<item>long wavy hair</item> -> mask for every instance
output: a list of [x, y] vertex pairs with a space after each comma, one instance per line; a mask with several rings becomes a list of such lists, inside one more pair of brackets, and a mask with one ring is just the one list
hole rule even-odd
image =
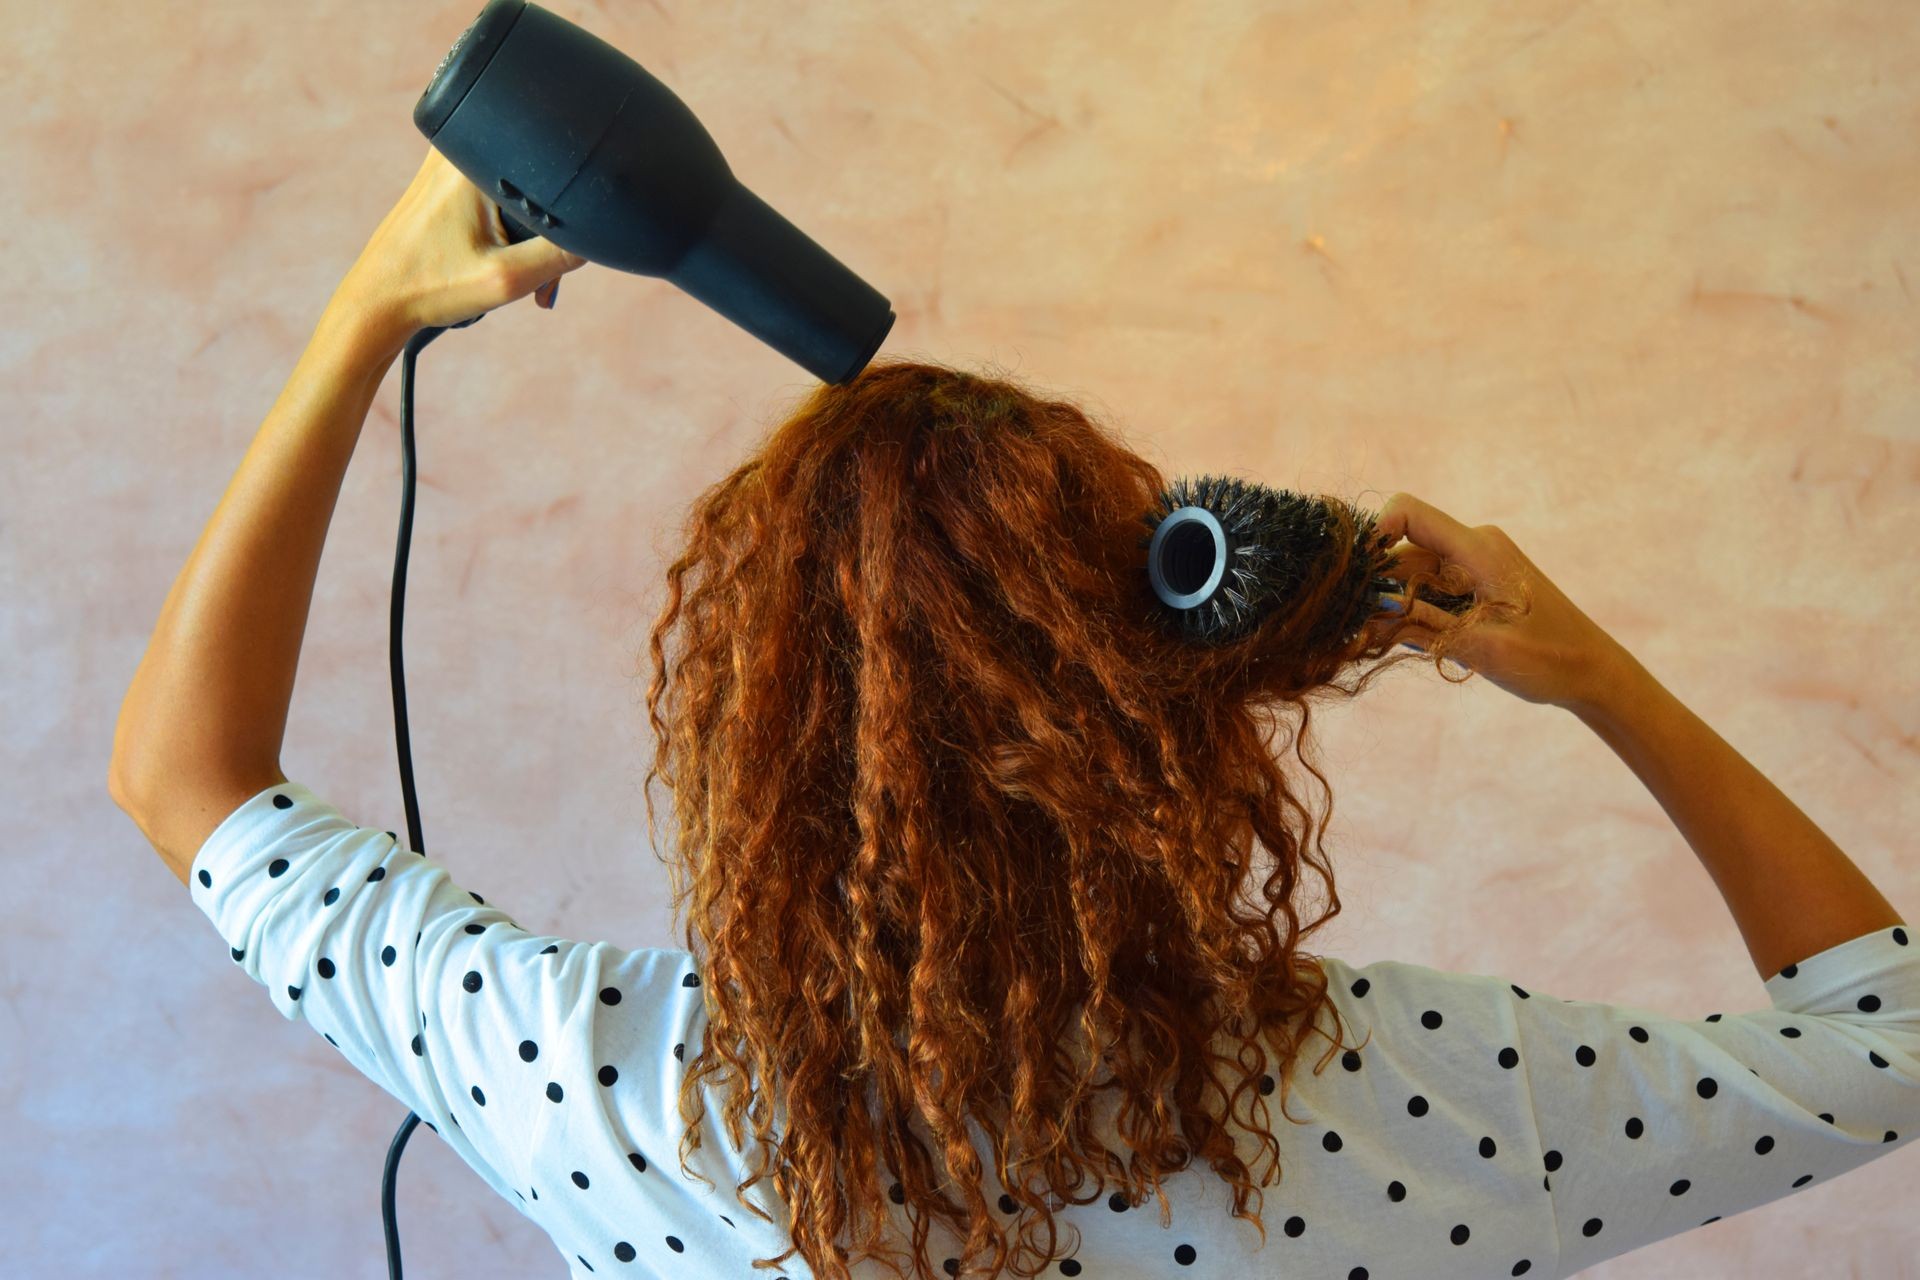
[[[704, 977], [708, 1032], [680, 1087], [681, 1163], [700, 1145], [701, 1079], [731, 1082], [723, 1117], [736, 1149], [749, 1109], [758, 1155], [740, 1194], [768, 1175], [791, 1214], [792, 1247], [756, 1269], [801, 1254], [816, 1276], [844, 1280], [852, 1263], [875, 1257], [900, 1276], [885, 1199], [906, 1207], [915, 1280], [935, 1280], [925, 1245], [934, 1218], [965, 1242], [964, 1273], [1033, 1276], [1056, 1255], [1053, 1208], [1115, 1192], [1133, 1206], [1157, 1195], [1169, 1221], [1161, 1179], [1201, 1158], [1234, 1187], [1233, 1216], [1260, 1224], [1258, 1196], [1211, 1090], [1280, 1168], [1264, 1097], [1288, 1071], [1328, 999], [1324, 971], [1300, 944], [1341, 910], [1321, 843], [1333, 806], [1307, 737], [1313, 701], [1361, 692], [1377, 673], [1421, 655], [1395, 654], [1342, 685], [1336, 677], [1392, 651], [1405, 619], [1343, 639], [1320, 623], [1348, 604], [1371, 518], [1335, 500], [1324, 571], [1242, 640], [1212, 648], [1179, 639], [1150, 587], [1140, 540], [1165, 478], [1072, 403], [1039, 396], [1010, 380], [897, 359], [873, 363], [845, 386], [821, 385], [738, 467], [695, 499], [652, 638], [648, 714], [659, 745], [645, 785], [650, 834], [656, 774], [672, 792], [677, 845], [669, 858], [675, 914], [691, 896], [685, 936]], [[1269, 737], [1294, 712], [1294, 753], [1329, 800], [1316, 826], [1273, 756]], [[969, 1121], [981, 1128], [1020, 1228], [1013, 1250], [988, 1204]], [[1087, 1118], [1098, 1093], [1116, 1090], [1130, 1156], [1093, 1141]], [[1304, 927], [1296, 911], [1306, 865], [1325, 879], [1329, 907]], [[1061, 1053], [1073, 1019], [1089, 1051], [1084, 1072]], [[1240, 1042], [1231, 1059], [1211, 1047], [1223, 1030]], [[908, 1127], [915, 1118], [936, 1143], [937, 1157]]]

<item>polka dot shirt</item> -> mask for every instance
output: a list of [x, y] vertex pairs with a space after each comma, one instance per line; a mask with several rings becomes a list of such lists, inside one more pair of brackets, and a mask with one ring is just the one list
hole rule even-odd
[[[1287, 1089], [1292, 1125], [1265, 1096], [1285, 1178], [1264, 1191], [1268, 1239], [1230, 1215], [1231, 1191], [1202, 1161], [1165, 1181], [1167, 1201], [1130, 1205], [1118, 1194], [1058, 1209], [1060, 1249], [1081, 1241], [1040, 1273], [1097, 1280], [1268, 1275], [1376, 1280], [1566, 1276], [1625, 1252], [1821, 1184], [1893, 1152], [1920, 1130], [1920, 948], [1896, 926], [1813, 955], [1765, 982], [1771, 1008], [1688, 1020], [1637, 1008], [1560, 999], [1505, 980], [1383, 960], [1360, 968], [1321, 958], [1353, 1048], [1320, 1065], [1329, 1041], [1310, 1036]], [[773, 1221], [743, 1211], [731, 1191], [751, 1162], [730, 1148], [711, 1092], [702, 1146], [688, 1161], [713, 1187], [679, 1171], [677, 1084], [706, 1027], [699, 974], [685, 949], [620, 947], [531, 934], [388, 832], [358, 827], [300, 783], [260, 791], [229, 815], [194, 858], [189, 887], [247, 976], [262, 984], [284, 1018], [307, 1021], [357, 1069], [418, 1116], [496, 1191], [547, 1231], [574, 1277], [807, 1276], [800, 1257], [756, 1274], [750, 1260], [783, 1252], [787, 1219], [767, 1180], [746, 1193]], [[958, 1242], [936, 1227], [928, 1240], [933, 1265], [958, 1275]], [[985, 1157], [988, 1201], [1011, 1220], [1013, 1205]], [[1241, 1157], [1260, 1172], [1258, 1138], [1236, 1134]], [[1119, 1148], [1107, 1110], [1096, 1130]]]

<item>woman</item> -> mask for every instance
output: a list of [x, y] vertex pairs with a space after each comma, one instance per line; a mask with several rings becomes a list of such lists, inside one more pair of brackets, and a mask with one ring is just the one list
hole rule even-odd
[[[1509, 1275], [1557, 1276], [1812, 1185], [1888, 1153], [1920, 1126], [1920, 962], [1897, 915], [1817, 828], [1556, 589], [1497, 528], [1469, 529], [1415, 498], [1396, 494], [1378, 518], [1413, 609], [1347, 633], [1355, 557], [1375, 553], [1354, 511], [1333, 501], [1329, 556], [1246, 636], [1197, 645], [1169, 625], [1145, 575], [1140, 533], [1164, 478], [1071, 405], [997, 379], [921, 363], [876, 362], [845, 386], [822, 386], [692, 509], [651, 646], [655, 770], [672, 792], [674, 905], [689, 907], [684, 951], [533, 936], [390, 833], [360, 827], [274, 766], [240, 788], [205, 842], [158, 838], [244, 969], [550, 1232], [574, 1275], [748, 1276], [789, 1275], [1342, 1276], [1357, 1280]], [[1364, 691], [1402, 641], [1460, 661], [1520, 698], [1574, 710], [1648, 783], [1728, 897], [1773, 1007], [1698, 1021], [1535, 994], [1512, 982], [1388, 961], [1357, 968], [1303, 946], [1341, 908], [1302, 784], [1271, 750], [1275, 731], [1330, 798], [1307, 741], [1312, 703]], [[1428, 583], [1481, 598], [1457, 620], [1420, 599]], [[163, 812], [167, 786], [124, 787], [130, 813]], [[1306, 867], [1326, 879], [1329, 906], [1303, 924]], [[516, 297], [570, 265], [528, 258]]]

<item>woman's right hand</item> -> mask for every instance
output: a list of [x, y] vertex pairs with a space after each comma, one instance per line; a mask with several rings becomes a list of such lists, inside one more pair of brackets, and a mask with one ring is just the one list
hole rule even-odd
[[[1525, 701], [1573, 708], [1594, 699], [1626, 651], [1554, 585], [1500, 528], [1489, 524], [1470, 528], [1422, 500], [1396, 492], [1379, 511], [1375, 526], [1400, 562], [1380, 575], [1405, 584], [1414, 573], [1441, 572], [1440, 590], [1452, 593], [1472, 592], [1479, 601], [1511, 606], [1466, 623], [1425, 600], [1414, 599], [1410, 621], [1399, 638], [1427, 650], [1440, 640], [1440, 651]], [[1398, 612], [1379, 613], [1366, 625], [1377, 634], [1399, 623]], [[1386, 598], [1405, 605], [1404, 591]]]

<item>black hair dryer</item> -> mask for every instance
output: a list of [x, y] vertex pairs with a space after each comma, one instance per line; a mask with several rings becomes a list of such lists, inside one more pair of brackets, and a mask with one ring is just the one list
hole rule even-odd
[[526, 0], [491, 0], [442, 60], [412, 113], [415, 124], [445, 158], [499, 205], [511, 241], [543, 236], [575, 255], [617, 270], [666, 279], [831, 385], [847, 383], [868, 365], [896, 320], [888, 300], [736, 179], [715, 143], [689, 108], [669, 88], [626, 55], [585, 30]]

